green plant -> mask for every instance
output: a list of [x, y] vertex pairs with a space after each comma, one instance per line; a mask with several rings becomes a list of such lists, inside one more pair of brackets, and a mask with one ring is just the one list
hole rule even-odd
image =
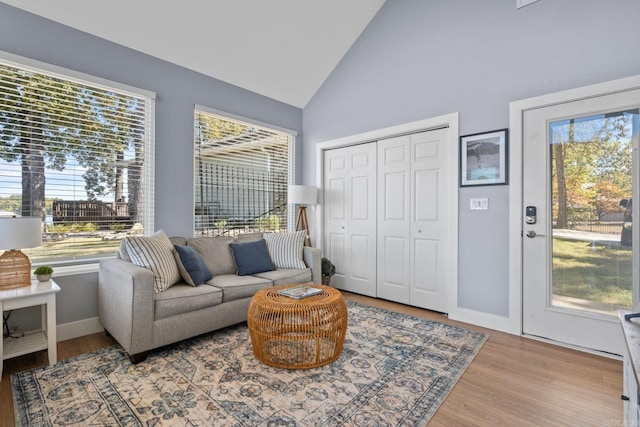
[[255, 222], [256, 227], [260, 230], [280, 230], [280, 217], [277, 215], [266, 215], [268, 216], [263, 216], [256, 219]]
[[116, 223], [109, 225], [110, 230], [113, 231], [122, 231], [125, 227], [125, 225], [121, 223]]
[[34, 272], [35, 275], [49, 275], [53, 273], [53, 268], [49, 266], [40, 266], [36, 268]]
[[226, 228], [228, 224], [229, 223], [225, 220], [219, 220], [221, 221], [214, 222], [214, 226], [221, 231], [224, 231]]

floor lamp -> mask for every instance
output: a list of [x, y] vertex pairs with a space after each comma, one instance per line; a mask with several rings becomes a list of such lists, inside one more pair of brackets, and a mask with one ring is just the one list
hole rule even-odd
[[298, 205], [295, 230], [305, 230], [306, 234], [305, 245], [312, 247], [310, 236], [306, 212], [307, 205], [317, 205], [317, 188], [315, 187], [298, 185], [292, 185], [288, 187], [288, 204]]

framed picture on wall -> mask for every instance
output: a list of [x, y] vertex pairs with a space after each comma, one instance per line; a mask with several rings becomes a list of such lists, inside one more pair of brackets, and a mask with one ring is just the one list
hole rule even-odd
[[508, 168], [507, 161], [508, 139], [508, 129], [501, 129], [488, 132], [466, 135], [460, 137], [460, 186], [503, 185], [508, 183]]

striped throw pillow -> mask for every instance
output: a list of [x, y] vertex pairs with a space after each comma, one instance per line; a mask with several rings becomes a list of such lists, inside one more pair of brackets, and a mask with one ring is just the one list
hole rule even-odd
[[288, 233], [264, 233], [263, 237], [267, 244], [268, 251], [272, 261], [276, 268], [283, 269], [302, 269], [307, 267], [303, 260], [303, 251], [304, 241], [306, 237], [306, 230]]
[[180, 272], [173, 254], [173, 245], [164, 232], [161, 230], [149, 237], [137, 236], [128, 237], [123, 241], [132, 264], [151, 270], [154, 274], [154, 292], [162, 292], [181, 280]]

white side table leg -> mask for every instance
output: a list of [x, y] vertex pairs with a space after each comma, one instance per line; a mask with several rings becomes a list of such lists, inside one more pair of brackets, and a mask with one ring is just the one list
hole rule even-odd
[[48, 301], [46, 305], [47, 323], [46, 331], [47, 335], [48, 343], [48, 352], [49, 364], [52, 366], [57, 363], [57, 351], [56, 328], [56, 302], [55, 293], [48, 296]]

